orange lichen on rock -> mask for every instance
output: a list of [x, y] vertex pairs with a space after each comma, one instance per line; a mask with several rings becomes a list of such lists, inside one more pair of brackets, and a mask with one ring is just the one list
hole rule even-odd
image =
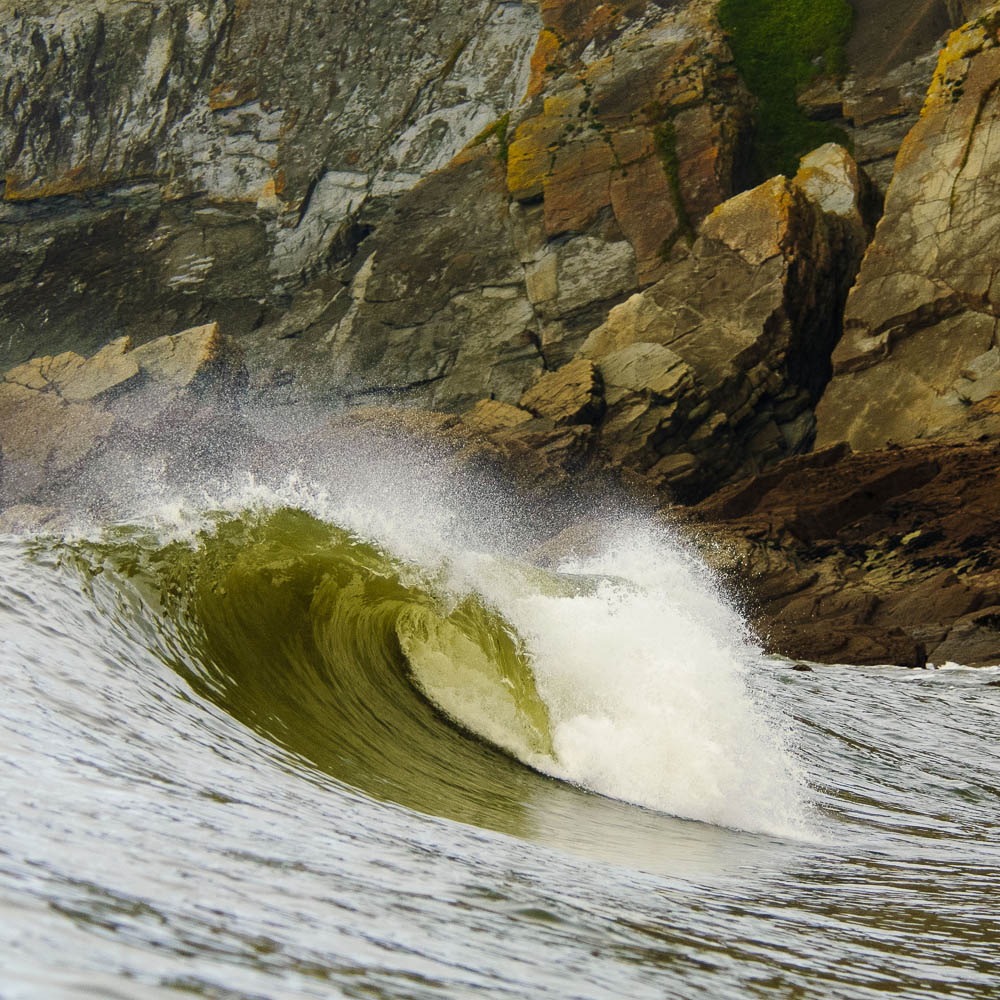
[[585, 138], [560, 147], [553, 157], [551, 170], [544, 183], [546, 232], [550, 238], [566, 232], [584, 230], [594, 221], [601, 210], [611, 204], [611, 178], [616, 166], [616, 159], [613, 147], [602, 139]]
[[256, 198], [257, 207], [263, 209], [279, 210], [283, 207], [280, 196], [285, 186], [285, 178], [284, 171], [279, 169], [274, 176], [266, 181]]
[[253, 86], [248, 84], [236, 85], [222, 84], [211, 89], [209, 96], [209, 106], [214, 111], [224, 110], [243, 105], [254, 99], [255, 93]]
[[531, 75], [525, 96], [526, 100], [536, 96], [541, 93], [548, 82], [554, 64], [558, 57], [561, 46], [561, 42], [557, 34], [549, 29], [543, 29], [539, 34], [535, 49], [532, 55], [530, 63]]
[[509, 146], [507, 164], [507, 183], [510, 194], [517, 200], [530, 200], [542, 194], [546, 178], [551, 170], [554, 150], [558, 148], [560, 134], [569, 105], [568, 99], [562, 96], [546, 98], [543, 113], [522, 123], [517, 129], [514, 140]]
[[5, 183], [3, 198], [8, 201], [24, 201], [77, 193], [100, 186], [106, 181], [101, 175], [91, 171], [89, 164], [84, 164], [71, 168], [52, 180], [38, 179], [26, 182], [14, 172], [7, 173], [4, 178]]
[[655, 150], [652, 134], [642, 127], [617, 134], [615, 144], [624, 167], [612, 177], [610, 188], [611, 203], [618, 223], [635, 250], [640, 282], [643, 286], [661, 277], [665, 266], [661, 254], [664, 244], [678, 229], [680, 222], [673, 200], [670, 184]]

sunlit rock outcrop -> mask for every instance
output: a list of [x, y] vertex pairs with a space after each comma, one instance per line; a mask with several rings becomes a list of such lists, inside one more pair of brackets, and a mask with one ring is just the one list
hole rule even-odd
[[1000, 14], [993, 12], [954, 34], [943, 52], [920, 119], [900, 151], [883, 218], [847, 304], [842, 338], [833, 355], [834, 377], [817, 411], [819, 444], [847, 440], [855, 449], [872, 449], [948, 433], [978, 433], [968, 426], [987, 411], [979, 406], [1000, 391], [1000, 287], [997, 283], [1000, 209], [996, 180], [1000, 165]]

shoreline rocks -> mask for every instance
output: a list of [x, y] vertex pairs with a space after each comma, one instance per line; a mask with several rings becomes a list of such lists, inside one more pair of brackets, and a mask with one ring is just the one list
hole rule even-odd
[[773, 651], [821, 662], [892, 663], [914, 667], [951, 660], [971, 664], [1000, 663], [1000, 633], [991, 612], [1000, 601], [1000, 441], [960, 445], [929, 445], [855, 453], [842, 444], [788, 460], [766, 473], [728, 487], [678, 516], [697, 536], [707, 560], [745, 601], [752, 620]]

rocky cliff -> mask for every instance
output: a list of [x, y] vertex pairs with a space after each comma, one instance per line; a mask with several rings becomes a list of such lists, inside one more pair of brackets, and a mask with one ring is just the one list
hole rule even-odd
[[246, 333], [285, 311], [290, 293], [341, 256], [379, 219], [393, 198], [447, 161], [524, 94], [539, 23], [537, 4], [490, 0], [357, 4], [354, 0], [290, 6], [263, 0], [168, 0], [164, 2], [39, 2], [4, 6], [0, 16], [0, 153], [3, 181], [0, 257], [0, 350], [7, 363], [73, 346], [92, 348], [124, 334], [144, 341], [202, 319], [219, 319], [233, 333]]
[[[209, 462], [211, 427], [222, 428], [235, 462], [269, 448], [250, 415], [264, 405], [338, 416], [316, 433], [339, 435], [377, 426], [435, 442], [463, 462], [489, 461], [538, 495], [610, 471], [667, 505], [698, 503], [683, 518], [734, 582], [775, 649], [795, 655], [865, 662], [1000, 658], [991, 463], [1000, 429], [995, 162], [1000, 154], [1000, 13], [988, 3], [854, 4], [854, 28], [837, 58], [808, 50], [792, 135], [815, 136], [810, 117], [847, 143], [783, 151], [798, 167], [786, 176], [762, 177], [757, 132], [765, 100], [741, 74], [742, 46], [721, 27], [716, 0], [477, 2], [340, 3], [284, 9], [263, 0], [59, 4], [40, 0], [1, 12], [0, 352], [9, 371], [0, 385], [1, 505], [50, 504], [64, 486], [141, 439], [164, 462]], [[101, 496], [100, 476], [90, 475], [89, 497]]]

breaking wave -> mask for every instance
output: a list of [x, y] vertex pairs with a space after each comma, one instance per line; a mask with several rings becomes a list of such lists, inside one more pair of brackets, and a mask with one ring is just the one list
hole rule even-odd
[[83, 538], [35, 540], [35, 559], [70, 566], [116, 629], [151, 650], [197, 692], [289, 753], [367, 795], [476, 824], [503, 828], [497, 813], [519, 808], [531, 784], [555, 778], [608, 797], [677, 816], [738, 828], [793, 835], [805, 830], [805, 785], [786, 747], [783, 722], [754, 694], [753, 674], [760, 657], [739, 616], [719, 595], [706, 569], [662, 528], [632, 517], [602, 523], [586, 546], [567, 544], [551, 570], [470, 532], [460, 510], [428, 522], [415, 507], [368, 500], [352, 505], [302, 501], [302, 495], [287, 491], [233, 501], [207, 513], [176, 510], [168, 521], [122, 523]]

